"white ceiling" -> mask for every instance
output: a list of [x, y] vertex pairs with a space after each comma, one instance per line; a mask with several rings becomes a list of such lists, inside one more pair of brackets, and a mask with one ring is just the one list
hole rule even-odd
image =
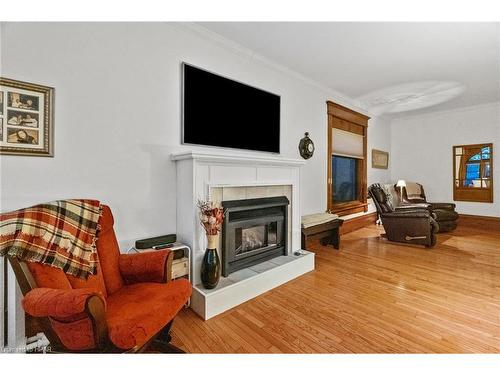
[[355, 22], [351, 23], [331, 22], [212, 22], [198, 24], [253, 51], [347, 96], [355, 99], [390, 86], [427, 81], [451, 81], [465, 86], [465, 91], [454, 99], [427, 108], [398, 114], [413, 114], [500, 101], [500, 23], [391, 23]]

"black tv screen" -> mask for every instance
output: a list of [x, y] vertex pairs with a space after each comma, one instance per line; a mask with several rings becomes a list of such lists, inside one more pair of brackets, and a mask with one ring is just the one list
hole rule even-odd
[[187, 64], [183, 64], [183, 143], [280, 153], [280, 97], [276, 95], [203, 70]]

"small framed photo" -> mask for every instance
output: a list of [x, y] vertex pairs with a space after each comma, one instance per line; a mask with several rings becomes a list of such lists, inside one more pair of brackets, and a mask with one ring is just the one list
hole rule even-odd
[[384, 169], [388, 169], [389, 159], [389, 153], [384, 151], [373, 149], [372, 150], [372, 168]]
[[8, 91], [8, 101], [7, 106], [11, 108], [17, 108], [38, 111], [39, 109], [39, 100], [38, 96], [28, 95], [17, 92], [12, 92]]
[[23, 129], [11, 128], [7, 128], [7, 143], [13, 144], [24, 145], [34, 145], [38, 144], [39, 140], [39, 134], [37, 130]]
[[7, 125], [19, 126], [38, 127], [39, 114], [37, 113], [15, 111], [8, 109], [7, 112]]
[[4, 78], [0, 78], [0, 154], [35, 156], [53, 156], [53, 138], [54, 134], [53, 115], [53, 101], [54, 89], [46, 86]]

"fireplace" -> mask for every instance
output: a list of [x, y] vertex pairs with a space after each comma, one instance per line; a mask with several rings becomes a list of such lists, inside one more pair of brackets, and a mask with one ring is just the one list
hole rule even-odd
[[226, 212], [222, 230], [222, 273], [224, 277], [240, 269], [249, 267], [287, 253], [287, 225], [288, 199], [284, 196], [274, 197], [223, 201], [222, 205]]

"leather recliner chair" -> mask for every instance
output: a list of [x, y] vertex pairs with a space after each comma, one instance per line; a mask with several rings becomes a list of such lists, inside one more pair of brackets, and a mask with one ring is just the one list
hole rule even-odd
[[380, 184], [376, 183], [371, 185], [368, 189], [369, 194], [373, 200], [385, 231], [387, 239], [390, 241], [422, 245], [429, 247], [436, 245], [436, 234], [440, 228], [434, 218], [434, 214], [422, 206], [416, 205], [394, 206], [391, 198]]
[[423, 186], [418, 183], [406, 182], [407, 186], [410, 184], [416, 185], [419, 192], [418, 194], [409, 196], [407, 189], [407, 187], [403, 187], [401, 197], [401, 191], [398, 187], [395, 190], [400, 200], [403, 205], [422, 205], [435, 214], [435, 219], [439, 225], [439, 232], [447, 232], [456, 229], [459, 216], [455, 209], [456, 205], [453, 203], [438, 203], [428, 202], [426, 198]]

